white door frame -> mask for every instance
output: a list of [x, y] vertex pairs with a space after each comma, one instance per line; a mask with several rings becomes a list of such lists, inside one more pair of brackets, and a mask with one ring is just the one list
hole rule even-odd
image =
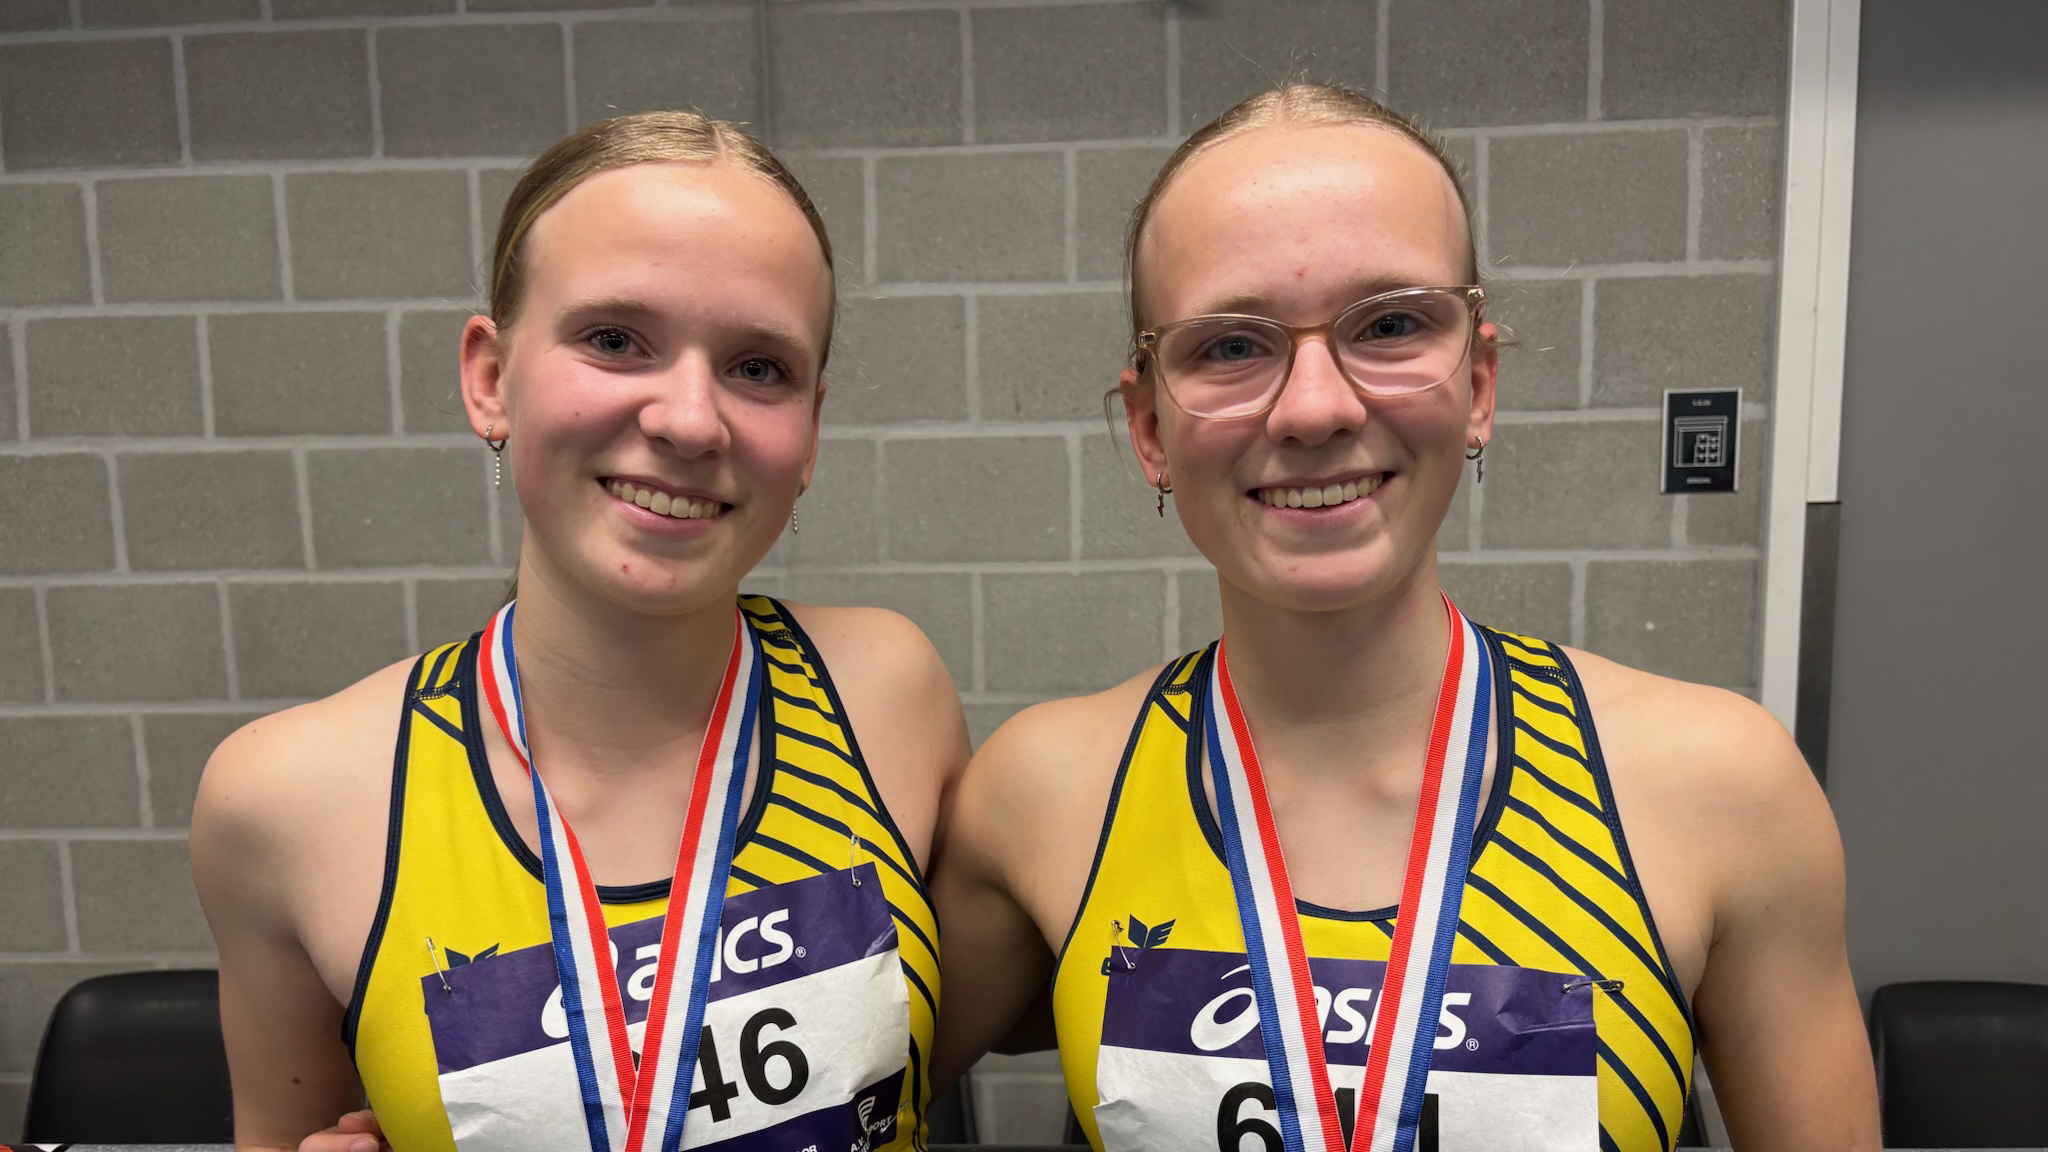
[[1789, 85], [1785, 114], [1777, 334], [1765, 521], [1758, 668], [1759, 699], [1790, 730], [1796, 723], [1807, 504], [1836, 501], [1855, 145], [1860, 0], [1792, 0], [1788, 43]]

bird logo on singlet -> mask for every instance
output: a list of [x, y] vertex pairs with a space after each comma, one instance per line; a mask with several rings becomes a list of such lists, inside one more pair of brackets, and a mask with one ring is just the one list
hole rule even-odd
[[1127, 951], [1132, 948], [1142, 950], [1160, 947], [1165, 944], [1177, 920], [1168, 920], [1149, 926], [1132, 914], [1127, 921], [1112, 921], [1114, 933], [1111, 954], [1105, 957], [1102, 964], [1102, 974], [1107, 975], [1111, 970], [1111, 961], [1122, 951]]

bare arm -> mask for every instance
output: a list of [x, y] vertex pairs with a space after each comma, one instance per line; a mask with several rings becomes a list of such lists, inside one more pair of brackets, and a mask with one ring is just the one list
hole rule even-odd
[[936, 910], [945, 933], [942, 960], [944, 1008], [939, 1017], [932, 1066], [933, 1090], [942, 1093], [981, 1056], [1009, 1034], [1049, 980], [1054, 960], [1038, 926], [1011, 890], [1004, 862], [1018, 859], [1018, 838], [1029, 839], [1029, 819], [1017, 809], [1016, 783], [1027, 766], [1016, 761], [1030, 752], [1028, 739], [1021, 738], [1013, 722], [990, 739], [973, 759], [947, 804], [937, 847], [932, 886]]
[[1712, 941], [1693, 1007], [1705, 1038], [1705, 1054], [1733, 1145], [1742, 1152], [1868, 1150], [1880, 1148], [1873, 1064], [1846, 955], [1844, 863], [1839, 836], [1823, 794], [1786, 733], [1763, 711], [1741, 700], [1720, 731], [1730, 778], [1716, 823], [1724, 838]]
[[221, 1009], [233, 1091], [237, 1149], [295, 1149], [301, 1138], [332, 1123], [337, 1115], [362, 1104], [363, 1091], [339, 1034], [343, 1008], [320, 977], [294, 926], [288, 864], [309, 846], [292, 833], [291, 821], [300, 804], [280, 794], [278, 774], [267, 771], [280, 742], [258, 726], [290, 727], [289, 722], [261, 721], [226, 741], [207, 765], [193, 817], [190, 852], [198, 891], [219, 950]]

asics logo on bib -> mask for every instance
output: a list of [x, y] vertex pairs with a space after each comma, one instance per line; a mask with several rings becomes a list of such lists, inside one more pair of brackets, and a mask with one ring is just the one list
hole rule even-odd
[[[1200, 1051], [1213, 1052], [1232, 1047], [1257, 1028], [1260, 1020], [1254, 991], [1248, 987], [1237, 987], [1217, 995], [1198, 1010], [1190, 1024], [1189, 1039]], [[1319, 985], [1313, 987], [1324, 1044], [1369, 1043], [1377, 1013], [1373, 987], [1344, 987], [1335, 992]], [[1435, 1048], [1441, 1051], [1457, 1047], [1466, 1040], [1467, 1026], [1455, 1010], [1468, 1007], [1473, 999], [1470, 992], [1446, 991], [1442, 997]], [[1248, 965], [1233, 969], [1224, 979], [1248, 971]], [[1334, 1014], [1337, 1027], [1331, 1027]]]
[[[747, 974], [781, 965], [800, 953], [800, 947], [784, 928], [790, 920], [790, 910], [784, 907], [759, 916], [750, 916], [727, 928], [721, 924], [710, 980], [715, 985], [727, 971], [737, 974]], [[635, 949], [634, 958], [641, 963], [623, 982], [626, 995], [643, 1004], [652, 1001], [660, 946], [658, 940]], [[568, 1036], [567, 1018], [562, 1002], [562, 991], [558, 983], [542, 1009], [542, 1029], [548, 1037], [561, 1040]], [[618, 965], [618, 944], [612, 941], [613, 965]]]

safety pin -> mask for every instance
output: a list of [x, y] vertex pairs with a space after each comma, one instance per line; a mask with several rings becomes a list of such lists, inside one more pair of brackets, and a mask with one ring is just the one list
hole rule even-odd
[[862, 883], [857, 870], [859, 865], [860, 839], [857, 833], [850, 832], [849, 836], [850, 844], [849, 852], [850, 858], [850, 872], [852, 879], [852, 885], [857, 888], [861, 887]]
[[434, 965], [435, 971], [446, 994], [452, 994], [453, 989], [449, 982], [432, 938], [429, 936], [425, 938], [427, 950]]
[[1595, 987], [1611, 994], [1621, 991], [1624, 987], [1624, 981], [1617, 979], [1585, 979], [1564, 983], [1562, 991], [1567, 994], [1581, 987]]
[[1128, 954], [1128, 950], [1120, 945], [1119, 941], [1126, 937], [1126, 932], [1120, 919], [1112, 919], [1112, 954], [1122, 961], [1126, 971], [1135, 970], [1135, 963]]

